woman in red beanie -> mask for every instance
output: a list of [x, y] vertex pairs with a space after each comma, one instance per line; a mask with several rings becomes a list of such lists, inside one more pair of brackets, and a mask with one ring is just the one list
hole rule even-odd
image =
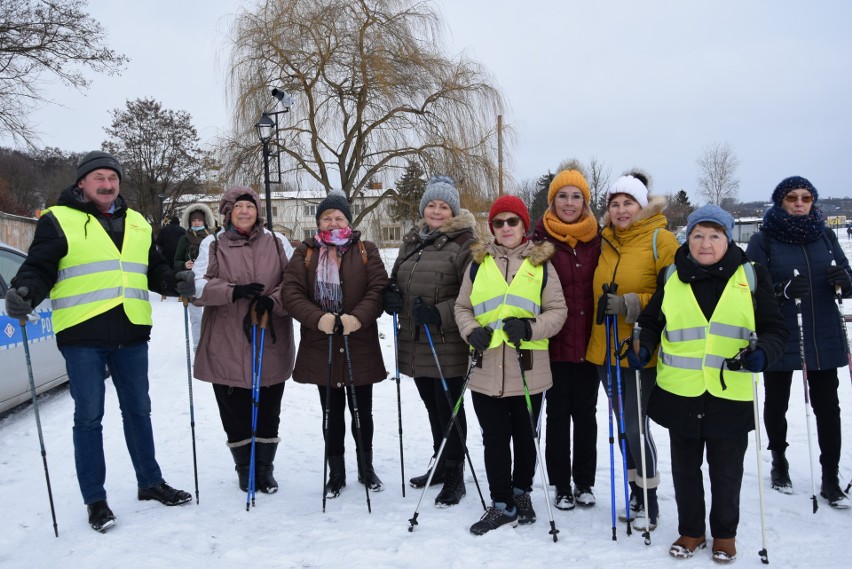
[[[531, 222], [526, 205], [516, 196], [504, 195], [496, 200], [489, 212], [489, 227], [495, 239], [490, 242], [477, 242], [472, 245], [473, 262], [464, 277], [455, 307], [455, 318], [461, 335], [481, 356], [469, 379], [473, 405], [482, 431], [486, 472], [493, 504], [469, 530], [478, 536], [503, 525], [531, 524], [537, 520], [530, 499], [536, 463], [536, 452], [531, 424], [537, 422], [542, 400], [542, 393], [552, 385], [547, 339], [557, 333], [565, 322], [567, 311], [558, 275], [548, 260], [553, 255], [554, 247], [549, 243], [535, 243], [525, 238]], [[532, 408], [528, 411], [526, 391]], [[520, 363], [525, 369], [522, 377]]]

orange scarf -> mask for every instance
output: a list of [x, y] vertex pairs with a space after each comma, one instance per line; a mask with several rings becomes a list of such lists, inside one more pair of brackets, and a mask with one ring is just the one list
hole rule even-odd
[[557, 215], [553, 213], [549, 208], [544, 214], [542, 220], [547, 233], [557, 240], [565, 243], [571, 247], [575, 247], [577, 242], [587, 242], [592, 240], [597, 234], [599, 229], [595, 218], [588, 212], [584, 212], [583, 217], [574, 223], [566, 223], [560, 220]]

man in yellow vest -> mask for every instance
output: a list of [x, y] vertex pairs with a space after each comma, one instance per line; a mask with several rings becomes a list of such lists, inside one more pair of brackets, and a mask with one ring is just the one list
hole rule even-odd
[[115, 518], [106, 501], [102, 421], [105, 397], [105, 368], [110, 370], [121, 409], [125, 437], [137, 479], [139, 500], [155, 500], [169, 506], [190, 502], [191, 495], [166, 484], [155, 456], [148, 385], [148, 344], [152, 322], [148, 290], [171, 296], [194, 296], [194, 277], [192, 271], [175, 271], [154, 245], [151, 226], [141, 214], [129, 208], [119, 191], [123, 167], [114, 156], [97, 150], [86, 154], [77, 166], [76, 182], [61, 193], [57, 205], [46, 210], [39, 220], [27, 258], [12, 281], [5, 300], [8, 316], [22, 320], [49, 295], [53, 309], [53, 326], [58, 346], [65, 359], [71, 395], [75, 402], [73, 436], [77, 477], [93, 530], [104, 532], [115, 524]]

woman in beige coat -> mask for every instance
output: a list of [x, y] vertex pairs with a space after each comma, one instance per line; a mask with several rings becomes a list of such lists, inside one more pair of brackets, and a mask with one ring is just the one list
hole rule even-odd
[[[482, 430], [486, 472], [493, 505], [469, 530], [478, 536], [503, 525], [530, 524], [536, 520], [530, 497], [536, 462], [536, 453], [531, 424], [537, 422], [544, 391], [552, 385], [547, 340], [561, 329], [566, 319], [567, 310], [558, 276], [548, 260], [554, 253], [553, 244], [529, 242], [525, 236], [531, 222], [525, 203], [515, 196], [505, 195], [496, 200], [489, 211], [489, 226], [494, 236], [494, 242], [475, 244], [472, 248], [474, 261], [464, 277], [455, 308], [456, 323], [463, 338], [482, 356], [470, 379], [473, 405]], [[527, 408], [524, 378], [532, 409]], [[525, 371], [522, 379], [520, 365], [522, 361]]]

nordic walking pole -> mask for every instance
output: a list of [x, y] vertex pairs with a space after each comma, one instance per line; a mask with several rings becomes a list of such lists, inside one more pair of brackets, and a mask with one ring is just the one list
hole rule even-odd
[[464, 394], [467, 388], [472, 371], [477, 364], [480, 354], [473, 351], [471, 357], [471, 361], [467, 372], [465, 378], [460, 395], [452, 409], [452, 415], [445, 428], [441, 444], [428, 471], [428, 475], [426, 483], [423, 488], [421, 495], [412, 517], [409, 520], [410, 525], [408, 531], [413, 532], [414, 526], [418, 524], [417, 519], [419, 514], [419, 510], [426, 493], [431, 484], [432, 479], [435, 470], [434, 466], [443, 454], [444, 449], [453, 427], [454, 421], [461, 407], [463, 400]]
[[198, 477], [198, 470], [196, 450], [195, 424], [192, 382], [190, 339], [189, 318], [188, 307], [189, 299], [185, 297], [180, 297], [184, 307], [184, 316], [186, 343], [187, 367], [187, 372], [190, 414], [192, 441], [192, 448], [195, 488], [196, 500], [197, 505], [200, 503]]
[[345, 355], [349, 377], [349, 380], [351, 407], [356, 429], [358, 445], [358, 452], [360, 460], [360, 467], [364, 469], [362, 473], [368, 511], [371, 514], [371, 505], [368, 484], [366, 477], [366, 467], [365, 452], [360, 421], [360, 417], [355, 390], [354, 376], [349, 346], [348, 335], [343, 335]]
[[326, 394], [325, 399], [323, 424], [324, 446], [323, 478], [322, 503], [322, 511], [325, 512], [326, 508], [326, 503], [327, 497], [326, 486], [328, 475], [328, 433], [329, 411], [332, 377], [333, 351], [333, 336], [328, 334], [328, 356]]
[[520, 343], [515, 343], [515, 350], [522, 380], [526, 405], [529, 417], [531, 431], [538, 461], [541, 483], [550, 525], [550, 531], [548, 532], [552, 537], [554, 542], [558, 542], [558, 535], [559, 531], [556, 527], [555, 522], [550, 503], [550, 499], [546, 475], [546, 470], [545, 457], [541, 451], [539, 437], [536, 430], [535, 420], [523, 362], [523, 358]]
[[[627, 478], [627, 450], [626, 431], [624, 421], [624, 397], [626, 390], [622, 385], [622, 376], [620, 363], [616, 354], [615, 366], [617, 383], [616, 384], [619, 396], [618, 401], [618, 410], [619, 414], [618, 423], [619, 436], [622, 459], [624, 493], [625, 497], [626, 527], [628, 536], [632, 534], [632, 520], [630, 516], [629, 499], [629, 486]], [[619, 344], [619, 340], [617, 328], [618, 324], [616, 315], [611, 315], [612, 322], [610, 328], [613, 335], [613, 343], [617, 353]], [[610, 289], [614, 292], [617, 285], [613, 285]], [[646, 503], [646, 511], [648, 508]]]
[[[466, 438], [463, 432], [456, 413], [452, 415], [452, 422], [461, 441], [462, 441], [466, 457], [484, 510], [487, 510], [487, 508], [466, 443]], [[451, 411], [454, 407], [449, 391], [434, 345], [428, 325], [423, 325], [438, 371], [446, 399]], [[433, 467], [437, 466], [438, 457], [436, 457], [434, 462]], [[462, 406], [457, 402], [459, 408]]]
[[[811, 471], [812, 493], [813, 513], [816, 513], [818, 509], [818, 502], [816, 496], [815, 474], [814, 474], [812, 441], [811, 426], [811, 415], [805, 350], [803, 336], [803, 321], [801, 307], [801, 299], [797, 297], [794, 300], [796, 308], [798, 329], [799, 333], [799, 347], [802, 370], [807, 430], [810, 473]], [[794, 277], [799, 276], [799, 270], [793, 269]]]
[[398, 427], [400, 454], [401, 484], [402, 490], [402, 496], [405, 497], [404, 453], [403, 448], [403, 429], [401, 409], [401, 403], [400, 382], [401, 384], [399, 361], [398, 326], [398, 314], [394, 310], [393, 315], [394, 349], [396, 377], [395, 375], [397, 395], [398, 423]]
[[[608, 402], [608, 421], [609, 443], [610, 469], [610, 480], [612, 535], [612, 540], [617, 542], [616, 509], [615, 484], [614, 473], [614, 439], [612, 393], [611, 343], [610, 320], [607, 315], [604, 320], [606, 339], [606, 352], [604, 365], [606, 366], [607, 383], [606, 390]], [[608, 289], [607, 285], [604, 285], [605, 294]]]
[[[850, 376], [850, 380], [852, 380], [852, 354], [850, 354], [850, 350], [847, 333], [846, 323], [842, 307], [843, 301], [841, 286], [839, 285], [835, 285], [835, 294], [837, 305], [839, 321], [844, 341], [844, 345], [847, 357], [848, 368]], [[847, 494], [852, 486], [852, 479], [851, 479], [845, 490]], [[836, 266], [836, 262], [832, 259], [831, 266]]]
[[[766, 542], [765, 519], [765, 508], [763, 484], [761, 452], [762, 446], [760, 432], [760, 427], [758, 405], [758, 384], [757, 373], [752, 372], [753, 396], [753, 405], [755, 425], [755, 439], [757, 463], [758, 481], [760, 511], [761, 527], [762, 548], [759, 552], [759, 556], [763, 564], [769, 564]], [[757, 340], [757, 334], [751, 331], [748, 349], [750, 351], [755, 351]]]
[[[254, 304], [250, 304], [252, 327], [252, 369], [253, 373], [252, 386], [252, 431], [249, 477], [247, 488], [247, 501], [246, 508], [249, 512], [249, 498], [252, 506], [255, 506], [256, 486], [256, 436], [262, 369], [264, 343], [269, 314], [265, 312], [259, 319]], [[259, 345], [257, 345], [256, 339], [258, 326], [261, 330]]]
[[[647, 477], [647, 469], [645, 447], [646, 442], [645, 423], [645, 418], [642, 411], [642, 401], [641, 370], [635, 370], [636, 380], [637, 404], [637, 414], [639, 423], [640, 445], [640, 460], [642, 472], [642, 478], [643, 482], [642, 486], [645, 524], [645, 529], [642, 535], [645, 545], [651, 545], [650, 522], [650, 518], [648, 502]], [[632, 332], [632, 347], [634, 354], [638, 356], [641, 348], [640, 342], [641, 328], [639, 324], [635, 322]], [[629, 503], [627, 509], [629, 513]]]
[[[50, 480], [45, 447], [38, 406], [37, 400], [37, 396], [32, 368], [28, 339], [28, 335], [26, 330], [27, 318], [19, 319], [25, 353], [29, 384], [39, 440], [50, 506], [53, 523], [54, 534], [58, 539], [58, 530]], [[29, 315], [37, 320], [38, 316], [34, 315]]]

